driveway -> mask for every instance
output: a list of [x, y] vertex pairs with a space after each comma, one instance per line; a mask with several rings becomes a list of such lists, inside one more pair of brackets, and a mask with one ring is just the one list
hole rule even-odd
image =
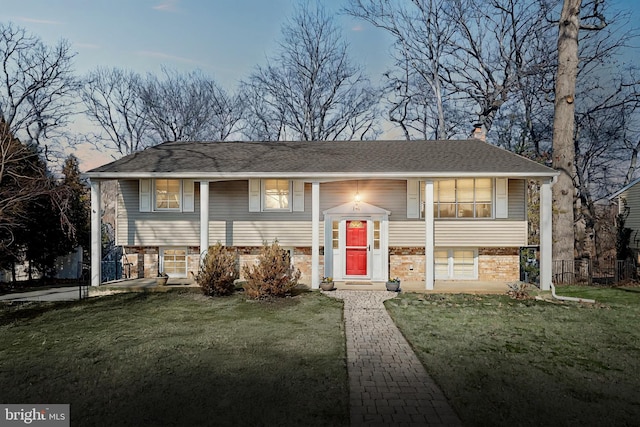
[[17, 293], [13, 293], [0, 296], [0, 302], [13, 302], [36, 301], [44, 302], [47, 301], [65, 301], [80, 300], [80, 295], [79, 286], [73, 286], [69, 287], [64, 287], [45, 289], [33, 291]]

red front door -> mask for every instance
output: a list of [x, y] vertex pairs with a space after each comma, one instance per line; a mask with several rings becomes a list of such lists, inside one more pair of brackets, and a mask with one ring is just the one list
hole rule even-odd
[[367, 257], [368, 253], [367, 236], [367, 221], [362, 221], [352, 220], [346, 222], [346, 275], [353, 276], [367, 276]]

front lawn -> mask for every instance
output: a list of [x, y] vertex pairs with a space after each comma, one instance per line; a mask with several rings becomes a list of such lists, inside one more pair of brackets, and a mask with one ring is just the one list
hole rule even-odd
[[341, 302], [315, 293], [309, 293], [271, 303], [246, 301], [242, 296], [210, 299], [195, 293], [128, 293], [71, 303], [0, 307], [0, 403], [70, 403], [72, 425], [92, 426], [197, 425], [348, 425], [348, 388]]
[[427, 369], [449, 398], [466, 426], [570, 426], [637, 425], [640, 415], [640, 288], [618, 288], [606, 289], [569, 287], [558, 289], [558, 294], [593, 298], [602, 302], [595, 305], [512, 300], [505, 296], [445, 295], [401, 294], [399, 299], [386, 301], [387, 308]]

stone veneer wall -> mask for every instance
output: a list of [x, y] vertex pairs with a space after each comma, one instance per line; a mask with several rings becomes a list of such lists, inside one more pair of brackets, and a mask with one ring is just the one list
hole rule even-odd
[[[514, 281], [519, 279], [519, 248], [515, 247], [513, 248], [478, 248], [478, 280], [483, 281]], [[425, 273], [425, 255], [423, 247], [389, 247], [389, 273], [390, 277], [398, 277], [404, 281], [424, 281]]]
[[194, 279], [198, 275], [200, 263], [200, 250], [199, 246], [191, 246], [187, 248], [187, 278]]
[[397, 277], [404, 281], [424, 281], [426, 272], [425, 268], [426, 264], [424, 247], [389, 247], [389, 275], [391, 279]]
[[[156, 277], [158, 273], [158, 267], [159, 247], [149, 247], [129, 246], [124, 248], [128, 262], [132, 264], [131, 269], [131, 278]], [[293, 261], [294, 266], [302, 271], [300, 283], [311, 284], [311, 273], [312, 267], [311, 252], [311, 248], [303, 247], [294, 248]], [[198, 275], [200, 259], [199, 246], [191, 246], [187, 248], [187, 277], [193, 279]], [[256, 263], [261, 249], [261, 247], [236, 247], [235, 249], [239, 256], [240, 266]], [[321, 247], [320, 256], [320, 275], [324, 270], [324, 262], [323, 251]], [[242, 268], [240, 268], [240, 278], [243, 279]]]
[[[478, 248], [478, 280], [485, 281], [515, 281], [519, 279], [519, 248]], [[425, 276], [425, 258], [424, 247], [389, 247], [389, 277], [398, 277], [404, 281], [423, 281]], [[131, 277], [156, 277], [158, 273], [157, 269], [159, 252], [159, 247], [125, 247], [128, 262], [132, 263], [131, 270]], [[312, 263], [311, 256], [311, 248], [307, 247], [294, 247], [293, 265], [301, 271], [301, 283], [310, 284]], [[256, 263], [261, 247], [236, 247], [241, 265]], [[187, 254], [188, 271], [187, 276], [192, 279], [197, 275], [199, 268], [199, 247], [188, 247]], [[320, 276], [324, 270], [324, 261], [323, 248], [320, 250]], [[242, 268], [239, 275], [243, 279]]]
[[[293, 251], [293, 265], [301, 271], [300, 283], [311, 285], [311, 274], [312, 268], [311, 247], [295, 247]], [[261, 247], [239, 247], [237, 248], [239, 255], [240, 265], [252, 265], [256, 263], [260, 253]], [[323, 275], [324, 267], [324, 258], [323, 247], [320, 251], [319, 269], [321, 277]], [[244, 275], [241, 267], [240, 274], [240, 279], [244, 281]]]
[[159, 247], [153, 247], [127, 246], [123, 248], [126, 255], [126, 260], [133, 265], [131, 265], [131, 278], [157, 277], [158, 271], [158, 265]]
[[[131, 263], [131, 278], [143, 278], [156, 277], [158, 273], [159, 247], [150, 247], [128, 246], [123, 249], [126, 255], [126, 262]], [[199, 268], [199, 262], [200, 258], [198, 246], [191, 246], [187, 248], [187, 278], [193, 278], [198, 274]]]
[[519, 248], [514, 247], [510, 248], [478, 248], [478, 280], [485, 281], [517, 281], [520, 277], [520, 265]]

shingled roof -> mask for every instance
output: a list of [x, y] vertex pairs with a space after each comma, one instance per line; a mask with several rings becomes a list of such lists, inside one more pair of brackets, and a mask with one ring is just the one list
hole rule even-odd
[[166, 142], [120, 159], [89, 171], [87, 175], [92, 178], [158, 177], [163, 176], [215, 178], [267, 177], [271, 176], [290, 177], [328, 177], [337, 176], [368, 177], [405, 176], [410, 177], [483, 176], [515, 176], [546, 177], [558, 175], [553, 169], [477, 139], [463, 140], [427, 141], [365, 141], [277, 142]]

